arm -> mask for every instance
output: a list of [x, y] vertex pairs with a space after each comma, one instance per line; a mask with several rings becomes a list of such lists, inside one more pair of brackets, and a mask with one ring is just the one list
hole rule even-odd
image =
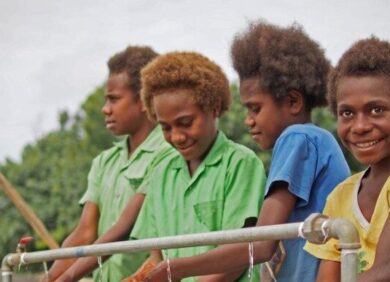
[[[121, 214], [121, 215], [115, 224], [103, 235], [96, 240], [94, 244], [104, 243], [122, 240], [127, 240], [129, 236], [131, 230], [134, 225], [144, 200], [145, 195], [141, 193], [137, 193], [129, 202]], [[92, 271], [98, 266], [97, 261], [95, 257], [83, 257], [85, 258], [80, 258], [58, 279], [55, 281], [76, 281], [80, 279], [84, 276]], [[105, 260], [109, 258], [109, 256], [106, 256], [102, 259]]]
[[368, 282], [373, 281], [377, 282], [384, 281], [390, 281], [390, 270], [389, 266], [390, 262], [390, 256], [389, 252], [390, 248], [390, 216], [388, 216], [383, 229], [377, 245], [375, 259], [372, 267], [368, 270], [364, 272], [359, 276], [358, 281], [363, 281]]
[[323, 282], [332, 281], [336, 282], [341, 280], [341, 266], [339, 262], [335, 261], [325, 260], [321, 260], [319, 271], [317, 275], [317, 282]]
[[[226, 270], [235, 271], [241, 271], [248, 266], [248, 243], [235, 243], [237, 244], [224, 245], [203, 254], [191, 257], [181, 258], [171, 260], [170, 265], [172, 277], [172, 281], [178, 281], [186, 277], [203, 275], [226, 272]], [[287, 188], [287, 183], [283, 182], [276, 182], [273, 186], [271, 192], [265, 200], [256, 226], [262, 226], [274, 224], [279, 224], [287, 222], [289, 216], [294, 208], [297, 197], [290, 193]], [[267, 261], [271, 258], [279, 241], [258, 241], [253, 244], [254, 250], [254, 260], [255, 264]], [[152, 271], [144, 281], [167, 281], [167, 264], [164, 260], [156, 269]]]
[[[79, 223], [72, 233], [63, 241], [62, 247], [70, 247], [89, 244], [95, 240], [97, 236], [97, 230], [99, 218], [99, 209], [96, 204], [91, 202], [87, 202], [84, 206]], [[59, 260], [55, 261], [50, 270], [48, 274], [50, 281], [53, 281], [65, 272], [77, 259], [67, 259], [65, 260]]]

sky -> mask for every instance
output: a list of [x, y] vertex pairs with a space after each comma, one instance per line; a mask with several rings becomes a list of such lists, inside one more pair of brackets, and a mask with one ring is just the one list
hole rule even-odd
[[233, 81], [237, 78], [230, 64], [229, 49], [234, 34], [244, 30], [250, 21], [262, 19], [274, 24], [285, 26], [295, 22], [301, 24], [305, 31], [323, 47], [328, 58], [335, 64], [344, 51], [356, 40], [368, 37], [373, 34], [390, 42], [390, 0], [301, 0], [297, 1], [285, 0], [166, 0], [162, 1], [150, 0], [28, 0], [0, 0], [0, 97], [2, 106], [0, 112], [0, 164], [7, 158], [18, 161], [23, 148], [27, 144], [33, 142], [48, 132], [58, 127], [58, 113], [63, 110], [74, 113], [87, 96], [105, 81], [107, 74], [106, 61], [113, 54], [124, 49], [128, 45], [149, 45], [161, 53], [177, 50], [182, 51], [199, 51], [213, 60], [223, 68], [229, 79]]

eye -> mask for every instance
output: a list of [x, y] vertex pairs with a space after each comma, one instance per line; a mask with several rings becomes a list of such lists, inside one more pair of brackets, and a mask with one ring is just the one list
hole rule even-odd
[[338, 114], [338, 116], [346, 119], [351, 118], [353, 115], [352, 111], [348, 110], [340, 110]]
[[167, 132], [169, 131], [171, 127], [168, 125], [164, 124], [160, 124], [162, 131]]
[[385, 110], [381, 107], [373, 107], [371, 110], [371, 114], [374, 115], [378, 115], [380, 114]]
[[193, 120], [192, 118], [186, 118], [184, 119], [180, 119], [178, 123], [178, 126], [185, 128], [188, 128], [192, 126]]
[[118, 100], [118, 97], [110, 95], [107, 95], [105, 100], [109, 102], [114, 102]]
[[248, 105], [247, 108], [248, 114], [258, 114], [260, 111], [260, 106], [256, 105]]

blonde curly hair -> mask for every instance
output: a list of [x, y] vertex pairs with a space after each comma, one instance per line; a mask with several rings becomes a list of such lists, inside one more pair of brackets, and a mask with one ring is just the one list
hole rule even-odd
[[183, 91], [205, 112], [214, 110], [218, 111], [220, 116], [229, 109], [231, 102], [231, 95], [227, 78], [220, 67], [206, 57], [196, 52], [172, 52], [157, 57], [141, 70], [141, 98], [146, 108], [148, 115], [152, 120], [156, 120], [156, 115], [153, 104], [153, 98], [166, 92], [179, 89], [189, 90], [191, 91]]

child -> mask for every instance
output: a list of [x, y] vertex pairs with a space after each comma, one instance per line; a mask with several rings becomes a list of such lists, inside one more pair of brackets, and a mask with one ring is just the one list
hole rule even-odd
[[[390, 200], [390, 147], [390, 43], [374, 37], [356, 42], [341, 58], [337, 66], [331, 73], [329, 84], [329, 99], [333, 111], [337, 116], [338, 134], [343, 144], [361, 164], [369, 166], [366, 170], [349, 178], [339, 185], [328, 197], [324, 213], [331, 217], [341, 217], [350, 220], [358, 230], [361, 244], [359, 269], [362, 273], [359, 277], [359, 281], [390, 281], [388, 262], [390, 258], [388, 246], [390, 241], [389, 232], [390, 224], [389, 220]], [[340, 281], [340, 253], [335, 239], [331, 239], [324, 245], [307, 244], [305, 248], [312, 254], [322, 259], [317, 281]]]
[[[140, 46], [130, 46], [123, 51], [112, 56], [108, 62], [109, 74], [106, 86], [106, 101], [102, 110], [105, 115], [106, 127], [115, 135], [125, 135], [126, 137], [111, 148], [103, 152], [94, 159], [88, 178], [88, 188], [79, 203], [84, 205], [79, 224], [76, 228], [65, 240], [62, 246], [67, 247], [115, 241], [128, 237], [144, 199], [144, 179], [153, 163], [159, 158], [164, 156], [173, 149], [165, 142], [160, 129], [156, 124], [148, 119], [139, 95], [140, 85], [140, 72], [142, 67], [158, 55], [151, 48]], [[92, 270], [97, 267], [97, 259], [92, 257], [56, 261], [49, 272], [49, 281], [77, 281]], [[134, 272], [142, 263], [146, 257], [146, 254], [115, 254], [103, 265], [101, 281], [119, 281]], [[99, 275], [99, 270], [95, 275]]]
[[[254, 223], [263, 199], [265, 180], [265, 173], [261, 162], [251, 150], [227, 139], [223, 133], [217, 130], [218, 118], [230, 107], [231, 95], [227, 79], [219, 67], [207, 58], [197, 53], [189, 52], [172, 52], [158, 57], [145, 67], [142, 72], [142, 88], [141, 95], [150, 117], [161, 125], [165, 139], [180, 153], [175, 157], [160, 164], [153, 172], [153, 176], [150, 180], [149, 191], [132, 234], [137, 239], [204, 232], [245, 227], [250, 221]], [[200, 254], [216, 246], [202, 246], [168, 250], [163, 253], [164, 257], [172, 259]], [[232, 281], [243, 272], [225, 275]]]
[[[340, 148], [331, 134], [311, 123], [311, 111], [314, 107], [325, 105], [326, 81], [329, 68], [329, 64], [319, 46], [312, 40], [297, 26], [283, 28], [261, 22], [251, 24], [248, 30], [235, 38], [231, 51], [234, 68], [239, 73], [241, 101], [248, 111], [245, 121], [253, 138], [262, 149], [273, 149], [271, 164], [266, 186], [266, 197], [257, 224], [259, 226], [303, 221], [309, 214], [322, 211], [326, 197], [335, 186], [349, 175], [349, 170]], [[221, 247], [202, 255], [190, 258], [183, 258], [169, 261], [173, 281], [178, 281], [183, 277], [213, 273], [242, 268], [248, 266], [248, 244], [234, 244]], [[263, 266], [262, 282], [276, 279], [278, 281], [315, 281], [319, 260], [302, 250], [304, 239], [284, 240], [273, 262]], [[269, 261], [277, 248], [278, 241], [262, 241], [254, 243], [254, 259], [256, 263]], [[165, 281], [167, 263], [163, 262], [143, 281]]]

